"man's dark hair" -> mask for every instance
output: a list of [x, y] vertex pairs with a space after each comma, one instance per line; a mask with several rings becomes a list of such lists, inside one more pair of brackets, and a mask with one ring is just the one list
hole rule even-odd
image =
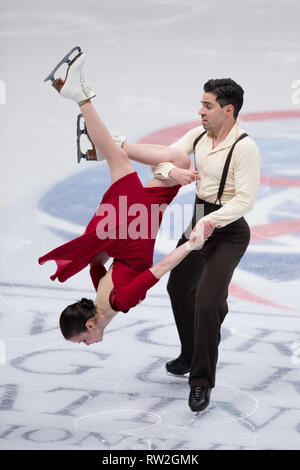
[[216, 100], [222, 108], [226, 105], [231, 104], [234, 106], [234, 114], [233, 112], [234, 119], [236, 119], [243, 104], [243, 97], [244, 91], [241, 86], [234, 81], [230, 78], [224, 78], [220, 79], [211, 79], [205, 83], [203, 88], [205, 92], [212, 93], [216, 95]]

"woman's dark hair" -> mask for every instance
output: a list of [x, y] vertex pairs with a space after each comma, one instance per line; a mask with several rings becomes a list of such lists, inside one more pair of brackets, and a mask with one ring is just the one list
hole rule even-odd
[[65, 308], [61, 314], [59, 322], [61, 331], [65, 339], [69, 340], [74, 336], [86, 331], [86, 322], [95, 315], [95, 306], [92, 300], [83, 298], [75, 303]]
[[205, 83], [203, 88], [205, 92], [212, 93], [216, 95], [216, 100], [222, 108], [226, 105], [231, 104], [234, 106], [234, 119], [236, 119], [243, 104], [243, 99], [244, 91], [241, 86], [234, 81], [230, 78], [225, 78], [221, 79], [211, 79]]

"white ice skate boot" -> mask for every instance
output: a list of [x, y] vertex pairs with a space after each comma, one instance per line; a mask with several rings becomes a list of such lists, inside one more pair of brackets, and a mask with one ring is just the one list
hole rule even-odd
[[[85, 62], [85, 54], [81, 51], [80, 47], [75, 47], [64, 57], [44, 81], [51, 80], [52, 82], [52, 86], [64, 97], [75, 101], [80, 104], [96, 96], [89, 86], [85, 82], [82, 70]], [[66, 74], [65, 79], [59, 78], [55, 78], [54, 74], [63, 63], [68, 63], [68, 68]], [[76, 50], [77, 54], [71, 61], [70, 57]]]
[[[91, 140], [87, 131], [84, 119], [82, 114], [79, 114], [77, 118], [77, 155], [78, 163], [80, 163], [81, 157], [89, 161], [102, 161], [106, 159], [101, 153], [95, 146]], [[86, 135], [92, 147], [93, 148], [88, 150], [84, 154], [81, 149], [80, 141], [83, 134]], [[115, 143], [122, 148], [126, 141], [126, 136], [121, 136], [113, 135], [112, 137]]]

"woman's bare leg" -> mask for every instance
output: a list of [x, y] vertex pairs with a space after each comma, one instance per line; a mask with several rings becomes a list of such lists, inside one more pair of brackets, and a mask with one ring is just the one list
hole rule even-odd
[[[112, 183], [124, 176], [135, 171], [129, 159], [145, 164], [153, 166], [163, 162], [171, 162], [178, 168], [188, 169], [190, 165], [190, 160], [188, 155], [184, 152], [180, 150], [162, 145], [148, 144], [133, 144], [127, 143], [121, 148], [114, 142], [108, 130], [95, 109], [92, 103], [88, 101], [80, 107], [85, 121], [89, 137], [95, 146], [106, 159], [110, 169]], [[173, 180], [160, 180], [155, 178], [148, 183], [147, 186], [172, 186], [178, 183]]]
[[126, 151], [130, 159], [135, 161], [153, 166], [163, 162], [172, 162], [176, 167], [188, 169], [190, 165], [190, 159], [188, 155], [183, 151], [170, 147], [162, 145], [152, 144], [137, 144], [125, 143], [123, 147]]
[[89, 136], [92, 141], [105, 158], [108, 164], [110, 172], [112, 184], [122, 177], [135, 171], [125, 150], [119, 147], [112, 139], [111, 135], [90, 101], [89, 101], [81, 105], [81, 112], [84, 118]]
[[[183, 151], [171, 147], [154, 144], [136, 144], [126, 143], [123, 147], [126, 151], [130, 159], [135, 161], [153, 166], [155, 166], [160, 163], [167, 162], [172, 162], [175, 166], [175, 167], [187, 170], [190, 166], [191, 162], [187, 153]], [[148, 183], [143, 186], [148, 187], [170, 187], [178, 184], [178, 182], [172, 179], [163, 179], [153, 178]]]

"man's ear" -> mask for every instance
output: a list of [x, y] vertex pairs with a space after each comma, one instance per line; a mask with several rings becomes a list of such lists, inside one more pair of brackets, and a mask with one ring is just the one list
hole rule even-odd
[[233, 116], [234, 112], [234, 106], [232, 104], [228, 104], [226, 107], [226, 113], [228, 114], [232, 114]]

